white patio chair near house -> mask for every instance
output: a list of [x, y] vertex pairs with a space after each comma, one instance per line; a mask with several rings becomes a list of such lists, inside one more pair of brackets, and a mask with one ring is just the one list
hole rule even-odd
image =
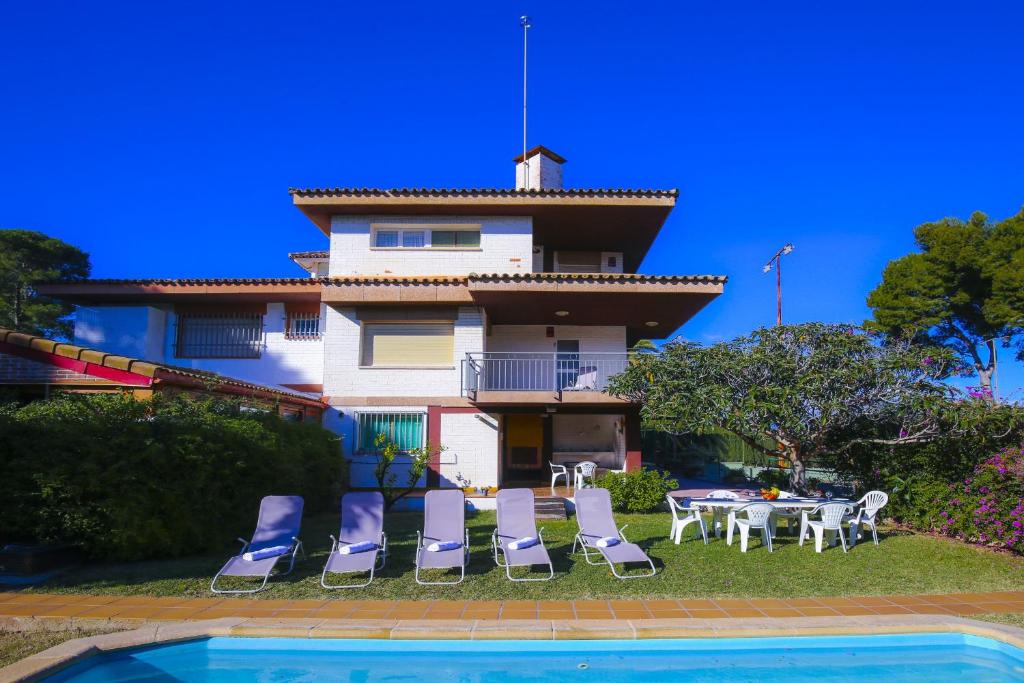
[[566, 466], [553, 463], [554, 462], [549, 461], [549, 466], [551, 470], [551, 492], [554, 497], [555, 493], [555, 489], [557, 481], [559, 477], [564, 477], [566, 487], [570, 486], [568, 471]]
[[860, 535], [862, 528], [866, 526], [871, 529], [875, 546], [879, 544], [877, 531], [878, 513], [888, 503], [889, 497], [884, 491], [869, 491], [856, 503], [857, 509], [856, 514], [849, 514], [844, 521], [849, 524], [849, 542], [851, 546], [855, 545]]
[[[792, 508], [776, 508], [776, 521], [785, 519], [786, 523], [787, 532], [791, 535], [798, 531], [801, 520], [802, 514], [801, 510]], [[798, 498], [798, 496], [788, 491], [780, 491], [778, 500]]]
[[707, 528], [699, 508], [689, 504], [689, 499], [684, 499], [685, 504], [681, 504], [670, 493], [666, 497], [672, 516], [672, 524], [670, 530], [670, 538], [674, 540], [675, 544], [680, 544], [684, 529], [691, 524], [696, 524], [695, 533], [698, 538], [702, 537], [704, 544], [708, 544]]
[[578, 490], [585, 487], [588, 480], [593, 481], [597, 467], [596, 463], [592, 461], [584, 461], [575, 465], [574, 470], [574, 488]]
[[[719, 507], [712, 507], [712, 527], [715, 537], [720, 539], [722, 531], [722, 521], [729, 511]], [[741, 497], [737, 493], [727, 490], [715, 490], [707, 494], [706, 498], [721, 499], [737, 500]]]
[[[819, 513], [820, 520], [809, 519], [807, 523], [808, 528], [815, 534], [815, 549], [818, 554], [822, 552], [825, 533], [829, 531], [830, 537], [837, 536], [842, 545], [844, 552], [848, 552], [847, 544], [842, 528], [845, 518], [853, 510], [849, 504], [837, 502], [832, 502], [819, 505], [808, 513], [809, 518]], [[829, 544], [833, 543], [832, 537]]]
[[[735, 523], [740, 532], [740, 544], [741, 552], [746, 553], [750, 534], [754, 530], [762, 530], [762, 544], [767, 546], [769, 552], [773, 552], [771, 527], [775, 508], [769, 503], [752, 503], [736, 509]], [[740, 513], [746, 513], [746, 518], [740, 517]]]

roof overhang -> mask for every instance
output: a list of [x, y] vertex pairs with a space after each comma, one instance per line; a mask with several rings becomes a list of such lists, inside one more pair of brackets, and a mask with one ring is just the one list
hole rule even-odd
[[323, 301], [337, 306], [420, 305], [478, 305], [485, 309], [490, 324], [596, 325], [626, 326], [631, 340], [667, 337], [724, 291], [725, 276], [657, 276], [618, 274], [535, 273], [522, 275], [414, 276], [358, 276], [324, 279]]
[[420, 190], [292, 189], [293, 203], [326, 234], [330, 234], [331, 217], [335, 215], [365, 215], [528, 216], [532, 218], [534, 243], [550, 250], [586, 248], [590, 250], [623, 252], [625, 270], [635, 270], [643, 259], [675, 204], [678, 192], [674, 190]]
[[625, 326], [631, 342], [644, 338], [665, 338], [684, 324], [712, 300], [724, 291], [725, 278], [716, 276], [693, 276], [681, 277], [582, 275], [570, 274], [555, 276], [537, 274], [521, 276], [483, 276], [469, 281], [473, 301], [486, 309], [490, 324], [598, 325]]
[[312, 278], [285, 278], [281, 279], [187, 279], [165, 280], [154, 279], [138, 280], [91, 280], [76, 282], [43, 284], [36, 287], [40, 293], [76, 304], [131, 303], [176, 303], [267, 302], [316, 301], [320, 299], [321, 286], [319, 280]]

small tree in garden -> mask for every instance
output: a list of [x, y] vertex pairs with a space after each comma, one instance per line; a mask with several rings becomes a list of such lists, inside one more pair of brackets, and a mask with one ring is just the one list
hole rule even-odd
[[787, 461], [791, 489], [805, 491], [807, 462], [832, 457], [857, 443], [893, 444], [926, 441], [940, 432], [941, 413], [952, 390], [940, 381], [955, 366], [949, 349], [930, 349], [898, 341], [883, 345], [866, 332], [847, 326], [814, 323], [760, 329], [748, 336], [706, 347], [688, 341], [672, 341], [658, 353], [639, 353], [624, 372], [612, 379], [609, 390], [612, 394], [641, 402], [644, 421], [655, 429], [673, 433], [705, 433], [719, 428], [733, 433], [758, 452]]
[[[390, 509], [396, 502], [410, 493], [414, 488], [427, 469], [430, 457], [431, 447], [429, 443], [422, 447], [404, 451], [383, 432], [377, 435], [374, 442], [377, 452], [378, 460], [374, 471], [378, 486], [384, 498], [385, 509]], [[398, 486], [398, 474], [392, 469], [400, 457], [404, 455], [409, 459], [409, 467], [404, 485]]]

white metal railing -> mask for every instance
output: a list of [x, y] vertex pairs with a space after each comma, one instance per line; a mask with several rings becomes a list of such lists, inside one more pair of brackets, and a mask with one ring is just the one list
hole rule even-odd
[[629, 352], [610, 352], [590, 353], [476, 352], [467, 354], [462, 363], [462, 383], [463, 395], [472, 396], [479, 391], [548, 391], [552, 392], [581, 391], [601, 392], [605, 390], [611, 377], [625, 370], [629, 359]]

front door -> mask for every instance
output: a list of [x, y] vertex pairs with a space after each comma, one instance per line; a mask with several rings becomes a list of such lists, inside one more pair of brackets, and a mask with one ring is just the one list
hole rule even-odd
[[505, 430], [504, 467], [503, 480], [506, 484], [517, 482], [532, 482], [542, 477], [544, 464], [543, 460], [544, 442], [544, 420], [539, 414], [507, 414], [504, 420]]

